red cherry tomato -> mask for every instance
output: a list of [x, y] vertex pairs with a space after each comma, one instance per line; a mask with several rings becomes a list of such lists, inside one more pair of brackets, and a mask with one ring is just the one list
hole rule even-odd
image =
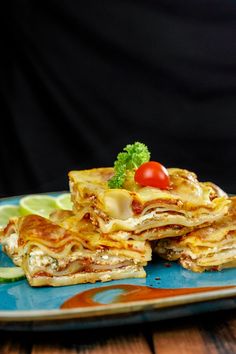
[[136, 170], [134, 178], [136, 182], [143, 186], [150, 186], [162, 189], [169, 189], [170, 185], [170, 178], [167, 170], [164, 166], [159, 163], [154, 161], [144, 163]]

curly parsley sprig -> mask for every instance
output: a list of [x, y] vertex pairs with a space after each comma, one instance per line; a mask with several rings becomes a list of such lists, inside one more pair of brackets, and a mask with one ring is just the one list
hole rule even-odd
[[134, 174], [136, 169], [141, 165], [146, 162], [150, 161], [150, 152], [145, 144], [138, 142], [133, 143], [135, 144], [128, 144], [123, 150], [123, 152], [119, 153], [116, 160], [114, 164], [114, 168], [115, 174], [108, 182], [109, 188], [122, 188], [128, 176], [130, 179], [130, 174]]

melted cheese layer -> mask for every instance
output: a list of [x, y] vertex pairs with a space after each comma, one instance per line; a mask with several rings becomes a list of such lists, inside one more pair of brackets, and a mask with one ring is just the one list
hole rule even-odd
[[[5, 233], [1, 238], [3, 249], [12, 259], [16, 263], [22, 267], [30, 284], [34, 286], [47, 285], [67, 285], [88, 281], [119, 279], [127, 277], [130, 269], [130, 276], [139, 277], [146, 276], [143, 268], [151, 258], [151, 248], [148, 242], [128, 240], [112, 240], [103, 236], [96, 231], [91, 223], [84, 221], [79, 221], [66, 212], [66, 218], [59, 213], [53, 215], [54, 221], [48, 220], [42, 217], [35, 215], [30, 215], [16, 219], [6, 228]], [[64, 284], [67, 278], [68, 283]]]
[[195, 230], [184, 236], [179, 238], [169, 239], [158, 241], [155, 250], [160, 256], [169, 260], [175, 260], [179, 259], [181, 264], [186, 268], [196, 271], [202, 271], [216, 267], [220, 269], [231, 266], [233, 268], [236, 264], [236, 197], [230, 198], [231, 204], [228, 214], [224, 216], [218, 221], [207, 227]]
[[209, 182], [199, 182], [195, 174], [186, 170], [176, 169], [169, 169], [171, 184], [170, 190], [162, 190], [158, 188], [150, 187], [141, 187], [134, 182], [129, 185], [130, 190], [124, 189], [109, 189], [107, 182], [114, 172], [112, 168], [102, 168], [82, 171], [71, 171], [69, 174], [74, 212], [80, 219], [88, 214], [102, 233], [110, 233], [122, 231], [131, 231], [136, 234], [160, 227], [170, 225], [180, 225], [191, 228], [202, 224], [214, 222], [223, 216], [227, 211], [230, 203], [226, 195], [220, 188]]

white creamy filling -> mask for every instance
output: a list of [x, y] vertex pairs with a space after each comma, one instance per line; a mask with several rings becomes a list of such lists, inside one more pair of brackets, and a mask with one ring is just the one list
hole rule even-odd
[[[40, 249], [35, 248], [30, 252], [29, 261], [29, 267], [32, 272], [34, 272], [36, 268], [41, 269], [49, 268], [54, 271], [58, 271], [58, 268], [65, 268], [68, 264], [78, 260], [79, 264], [82, 261], [85, 255], [80, 252], [76, 252], [66, 259], [60, 259], [58, 260], [52, 257], [47, 255]], [[115, 266], [127, 261], [129, 262], [128, 258], [112, 255], [104, 254], [99, 254], [93, 255], [89, 255], [92, 259], [91, 266], [102, 265], [107, 266], [105, 267]], [[137, 263], [133, 259], [134, 264]]]
[[30, 252], [29, 263], [29, 267], [32, 269], [37, 267], [38, 268], [50, 266], [53, 270], [56, 270], [57, 268], [57, 260], [54, 258], [47, 255], [45, 255], [43, 251], [39, 249], [34, 249]]
[[14, 252], [18, 247], [18, 238], [19, 238], [17, 234], [16, 233], [12, 233], [12, 234], [4, 239], [3, 238], [2, 244], [3, 246], [7, 248], [7, 249], [10, 254], [14, 253]]
[[151, 228], [164, 226], [174, 224], [176, 224], [189, 227], [199, 225], [209, 221], [214, 221], [216, 220], [226, 213], [227, 209], [225, 207], [220, 210], [213, 212], [213, 210], [209, 216], [209, 213], [202, 213], [195, 216], [187, 212], [186, 215], [176, 214], [172, 215], [168, 213], [158, 213], [157, 211], [153, 211], [147, 214], [137, 217], [128, 218], [127, 220], [113, 219], [108, 220], [110, 221], [104, 221], [101, 217], [97, 217], [101, 231], [106, 233], [118, 230], [122, 230], [133, 231], [137, 230], [140, 232], [147, 229]]

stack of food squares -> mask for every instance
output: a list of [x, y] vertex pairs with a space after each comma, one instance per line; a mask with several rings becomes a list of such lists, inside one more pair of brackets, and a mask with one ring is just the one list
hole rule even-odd
[[[232, 214], [232, 200], [218, 187], [210, 182], [199, 182], [195, 174], [186, 170], [177, 168], [166, 169], [157, 162], [150, 161], [150, 154], [145, 144], [135, 143], [126, 147], [118, 156], [113, 168], [101, 168], [69, 172], [69, 180], [73, 211], [54, 211], [48, 219], [35, 214], [12, 219], [0, 235], [3, 250], [11, 257], [15, 264], [23, 268], [31, 286], [58, 286], [89, 282], [104, 281], [134, 277], [145, 277], [144, 267], [151, 259], [152, 249], [160, 255], [168, 259], [180, 259], [182, 264], [186, 266], [184, 246], [184, 240], [201, 239], [201, 243], [210, 243], [208, 230], [214, 225], [214, 230], [220, 225], [228, 213]], [[233, 226], [232, 217], [228, 215], [227, 223]], [[200, 267], [188, 266], [195, 271], [199, 271]], [[214, 248], [215, 254], [222, 250]], [[195, 232], [201, 236], [193, 238]], [[231, 228], [226, 235], [231, 235]], [[233, 264], [230, 258], [228, 265]], [[179, 241], [179, 250], [176, 245]]]
[[214, 222], [210, 225], [193, 231], [183, 236], [174, 238], [169, 238], [161, 240], [156, 243], [155, 252], [164, 258], [171, 261], [178, 260], [184, 268], [197, 272], [202, 272], [206, 270], [220, 270], [224, 268], [236, 267], [236, 197], [232, 197], [230, 207], [228, 213], [220, 219]]

